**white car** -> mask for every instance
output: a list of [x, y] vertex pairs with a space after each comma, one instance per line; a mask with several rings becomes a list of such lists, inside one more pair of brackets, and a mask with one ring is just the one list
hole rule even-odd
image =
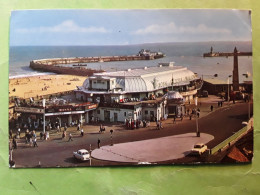
[[89, 150], [83, 149], [78, 150], [77, 152], [73, 152], [73, 156], [77, 159], [82, 160], [80, 161], [85, 161], [90, 160], [90, 155], [88, 151]]
[[197, 144], [195, 144], [193, 149], [191, 150], [191, 154], [194, 155], [200, 155], [204, 153], [207, 149], [207, 146], [205, 144], [199, 143]]

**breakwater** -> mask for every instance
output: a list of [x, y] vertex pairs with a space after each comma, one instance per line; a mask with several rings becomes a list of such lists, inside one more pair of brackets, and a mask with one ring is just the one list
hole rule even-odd
[[[161, 57], [152, 55], [144, 56], [132, 55], [134, 56], [113, 56], [91, 57], [84, 57], [62, 58], [58, 58], [46, 59], [34, 60], [30, 62], [30, 68], [31, 68], [38, 71], [49, 72], [53, 72], [59, 74], [66, 74], [84, 76], [90, 76], [94, 74], [92, 73], [104, 72], [104, 70], [101, 70], [91, 69], [80, 66], [81, 63], [105, 62], [119, 61], [123, 61], [144, 60], [151, 60]], [[72, 67], [65, 67], [66, 64], [79, 64], [78, 66]]]

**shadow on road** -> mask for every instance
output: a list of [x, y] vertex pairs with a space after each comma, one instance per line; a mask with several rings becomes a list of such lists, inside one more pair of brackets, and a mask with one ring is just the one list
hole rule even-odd
[[77, 164], [82, 163], [84, 163], [84, 161], [77, 160], [77, 159], [73, 157], [68, 157], [70, 158], [66, 158], [64, 161], [64, 162], [69, 163]]

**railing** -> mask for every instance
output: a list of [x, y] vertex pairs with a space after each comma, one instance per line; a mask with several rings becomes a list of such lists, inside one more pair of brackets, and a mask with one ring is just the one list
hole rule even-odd
[[248, 131], [248, 130], [252, 128], [252, 125], [253, 119], [249, 119], [251, 120], [248, 123], [248, 125], [241, 129], [237, 132], [222, 142], [216, 146], [214, 148], [210, 149], [210, 154], [213, 154], [219, 151], [221, 151], [221, 149], [227, 146], [230, 146], [231, 142], [232, 142], [237, 139], [243, 134]]

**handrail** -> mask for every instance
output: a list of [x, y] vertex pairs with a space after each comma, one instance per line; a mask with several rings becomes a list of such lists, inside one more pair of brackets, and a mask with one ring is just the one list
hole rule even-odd
[[210, 154], [213, 154], [217, 152], [228, 145], [230, 145], [231, 142], [235, 140], [243, 134], [250, 129], [251, 125], [250, 125], [252, 121], [252, 119], [249, 120], [251, 121], [249, 121], [247, 126], [244, 127], [234, 134], [228, 138], [223, 141], [219, 144], [211, 149], [210, 150]]

